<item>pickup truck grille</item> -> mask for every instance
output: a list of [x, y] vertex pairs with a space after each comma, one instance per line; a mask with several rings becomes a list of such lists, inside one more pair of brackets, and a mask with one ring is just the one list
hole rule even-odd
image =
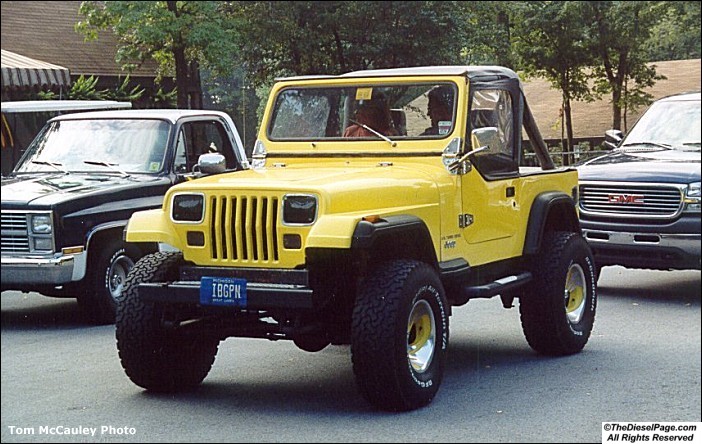
[[279, 261], [279, 252], [277, 224], [279, 203], [279, 197], [247, 196], [211, 196], [209, 208], [211, 225], [209, 233], [212, 259], [220, 261], [258, 263], [275, 262]]
[[26, 213], [16, 212], [7, 212], [3, 211], [1, 214], [1, 253], [29, 253], [28, 223], [27, 222], [28, 218]]
[[643, 183], [639, 184], [606, 182], [592, 182], [580, 181], [580, 209], [582, 214], [615, 217], [634, 217], [648, 219], [672, 219], [679, 215], [683, 207], [683, 194], [682, 187], [668, 184], [651, 184]]

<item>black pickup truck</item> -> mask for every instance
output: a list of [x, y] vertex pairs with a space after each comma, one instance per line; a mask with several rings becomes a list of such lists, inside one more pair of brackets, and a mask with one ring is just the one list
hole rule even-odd
[[645, 112], [625, 138], [621, 131], [609, 130], [606, 134], [606, 143], [613, 151], [579, 165], [580, 220], [583, 233], [592, 248], [597, 266], [618, 265], [630, 268], [661, 269], [700, 269], [701, 233], [700, 211], [701, 203], [700, 92], [675, 95], [658, 100]]
[[47, 296], [75, 297], [96, 324], [114, 322], [116, 296], [120, 294], [126, 275], [136, 261], [145, 254], [169, 248], [167, 244], [130, 244], [123, 241], [123, 231], [133, 211], [160, 208], [167, 188], [197, 174], [198, 157], [216, 151], [224, 156], [226, 170], [248, 169], [249, 165], [237, 129], [229, 116], [223, 112], [196, 110], [128, 110], [90, 112], [60, 116], [49, 121], [32, 142], [10, 175], [2, 178], [1, 248], [2, 290], [36, 291]]

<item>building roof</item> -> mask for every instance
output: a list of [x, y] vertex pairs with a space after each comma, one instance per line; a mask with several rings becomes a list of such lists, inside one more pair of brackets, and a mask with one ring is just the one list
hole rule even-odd
[[[118, 38], [110, 32], [100, 32], [97, 40], [85, 42], [83, 36], [74, 30], [75, 24], [84, 17], [78, 13], [81, 1], [1, 1], [1, 19], [2, 48], [25, 56], [69, 68], [71, 75], [123, 76], [127, 74], [115, 61], [118, 45]], [[156, 77], [156, 63], [149, 60], [132, 73], [132, 77]]]

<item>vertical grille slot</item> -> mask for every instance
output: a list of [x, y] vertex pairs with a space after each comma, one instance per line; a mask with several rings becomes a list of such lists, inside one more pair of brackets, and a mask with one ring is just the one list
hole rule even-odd
[[[210, 230], [211, 234], [212, 258], [218, 259], [218, 250], [217, 248], [218, 242], [217, 238], [219, 234], [217, 231], [217, 224], [213, 223]], [[218, 221], [219, 219], [217, 216], [217, 198], [213, 197], [211, 200], [211, 210], [210, 219], [213, 221]]]
[[210, 219], [210, 239], [212, 259], [222, 261], [270, 262], [279, 260], [277, 222], [279, 198], [267, 196], [214, 196], [209, 199], [210, 205], [209, 213]]

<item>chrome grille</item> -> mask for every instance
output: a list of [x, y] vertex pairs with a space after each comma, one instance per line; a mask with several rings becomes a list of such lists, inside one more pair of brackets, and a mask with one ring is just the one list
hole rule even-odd
[[27, 222], [28, 218], [26, 213], [14, 212], [7, 212], [3, 211], [1, 214], [1, 249], [2, 253], [25, 253], [29, 252], [28, 226]]
[[580, 211], [585, 214], [615, 217], [634, 217], [654, 219], [670, 219], [678, 216], [683, 209], [683, 187], [669, 184], [657, 184], [643, 183], [639, 184], [607, 182], [592, 182], [580, 181]]
[[209, 198], [211, 255], [213, 259], [221, 261], [258, 263], [275, 262], [279, 261], [279, 251], [277, 225], [279, 201], [279, 197], [245, 196], [213, 196]]

